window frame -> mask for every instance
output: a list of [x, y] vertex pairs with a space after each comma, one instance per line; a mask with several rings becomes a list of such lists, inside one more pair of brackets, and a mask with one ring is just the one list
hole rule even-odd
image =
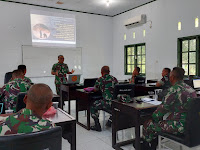
[[[186, 40], [190, 41], [191, 40], [196, 39], [196, 64], [195, 62], [196, 68], [196, 72], [195, 76], [200, 76], [200, 59], [199, 61], [200, 55], [200, 35], [194, 35], [196, 36], [191, 36], [178, 38], [177, 43], [177, 65], [178, 67], [182, 67], [183, 63], [182, 62], [182, 42]], [[189, 76], [189, 66], [188, 68], [188, 75], [185, 76]], [[188, 47], [190, 47], [190, 43], [188, 41]], [[191, 50], [190, 52], [188, 48], [188, 55], [191, 51], [192, 52]], [[189, 60], [189, 54], [188, 56], [188, 62]], [[191, 63], [186, 63], [189, 64], [193, 64]]]
[[[141, 55], [137, 55], [137, 51], [139, 46], [145, 46], [145, 65], [144, 63], [145, 67], [145, 73], [140, 73], [140, 75], [145, 76], [146, 74], [146, 43], [137, 43], [139, 44], [125, 45], [124, 48], [124, 74], [127, 75], [132, 75], [132, 71], [131, 73], [128, 73], [127, 70], [128, 66], [127, 68], [128, 63], [127, 65], [128, 49], [130, 47], [134, 47], [134, 53], [136, 57], [134, 60], [134, 67], [137, 67], [138, 66], [137, 61], [137, 56], [143, 56]], [[142, 63], [142, 59], [141, 61], [141, 64], [139, 65], [144, 65]]]

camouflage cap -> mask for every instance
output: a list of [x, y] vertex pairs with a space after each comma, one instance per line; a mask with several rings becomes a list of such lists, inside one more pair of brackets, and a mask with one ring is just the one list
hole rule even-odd
[[122, 102], [127, 103], [133, 102], [133, 101], [130, 96], [131, 95], [123, 94], [118, 94], [117, 96], [117, 100]]

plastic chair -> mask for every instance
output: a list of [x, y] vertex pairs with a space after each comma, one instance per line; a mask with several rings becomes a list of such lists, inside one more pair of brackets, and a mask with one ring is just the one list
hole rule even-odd
[[4, 136], [0, 136], [0, 149], [3, 150], [61, 150], [62, 148], [62, 128], [57, 126], [57, 127], [52, 128], [44, 131], [35, 132], [24, 134], [19, 134]]
[[5, 84], [9, 82], [9, 81], [12, 77], [12, 72], [8, 72], [5, 74], [4, 83]]
[[25, 92], [20, 92], [17, 97], [16, 111], [17, 112], [23, 108], [27, 107], [26, 106], [26, 105], [23, 100], [26, 94]]
[[166, 145], [162, 143], [162, 139], [166, 139], [174, 142], [180, 145], [180, 149], [182, 149], [183, 146], [190, 148], [200, 145], [200, 98], [196, 98], [192, 100], [189, 106], [188, 112], [186, 120], [185, 129], [185, 133], [182, 135], [176, 135], [168, 133], [162, 133], [164, 132], [159, 133], [159, 150], [161, 150], [162, 147], [167, 148], [167, 146]]

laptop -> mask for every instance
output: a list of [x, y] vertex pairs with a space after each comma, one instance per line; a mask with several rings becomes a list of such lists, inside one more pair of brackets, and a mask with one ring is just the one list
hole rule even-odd
[[69, 74], [67, 82], [67, 84], [79, 84], [80, 82], [80, 76], [82, 75], [78, 74]]
[[193, 84], [194, 88], [198, 93], [199, 95], [200, 93], [200, 79], [193, 79]]

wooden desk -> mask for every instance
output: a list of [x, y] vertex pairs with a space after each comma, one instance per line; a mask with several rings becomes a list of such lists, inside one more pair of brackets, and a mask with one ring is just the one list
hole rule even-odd
[[[88, 130], [90, 130], [90, 108], [93, 101], [96, 101], [92, 98], [94, 97], [98, 97], [99, 96], [100, 98], [101, 94], [102, 93], [96, 92], [86, 92], [82, 89], [77, 89], [76, 92], [76, 118], [77, 124], [78, 124]], [[79, 123], [78, 115], [79, 111], [83, 111], [86, 110], [87, 112], [87, 125], [85, 125], [80, 122]]]
[[84, 88], [82, 87], [84, 86], [77, 84], [62, 84], [60, 88], [60, 93], [61, 103], [61, 107], [63, 110], [63, 103], [66, 99], [68, 102], [68, 112], [70, 115], [71, 111], [71, 100], [75, 100], [76, 98], [76, 89]]
[[75, 118], [74, 118], [68, 114], [64, 111], [59, 108], [57, 110], [57, 114], [56, 114], [52, 116], [48, 116], [49, 121], [50, 120], [58, 126], [61, 126], [62, 128], [62, 134], [63, 138], [67, 139], [70, 142], [71, 146], [71, 150], [76, 150], [76, 122]]
[[[140, 125], [142, 125], [146, 120], [150, 119], [151, 115], [155, 109], [158, 107], [156, 106], [151, 104], [145, 103], [135, 103], [137, 102], [130, 103], [126, 103], [118, 102], [117, 100], [113, 100], [112, 103], [112, 147], [116, 149], [120, 149], [121, 146], [133, 143], [134, 140], [129, 140], [122, 142], [116, 143], [116, 137], [117, 131], [133, 127], [135, 127], [135, 148], [136, 150], [140, 150]], [[134, 102], [135, 100], [137, 98], [134, 98]]]

